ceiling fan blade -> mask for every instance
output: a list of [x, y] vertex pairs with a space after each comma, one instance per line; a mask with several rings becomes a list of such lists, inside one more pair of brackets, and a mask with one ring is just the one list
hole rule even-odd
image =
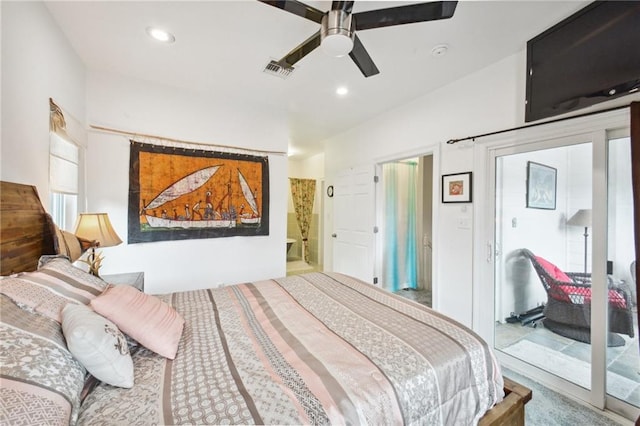
[[320, 31], [318, 31], [283, 57], [279, 62], [280, 63], [285, 65], [292, 66], [319, 46], [321, 41]]
[[353, 8], [354, 2], [355, 1], [333, 1], [331, 6], [331, 10], [342, 10], [348, 13], [351, 13]]
[[352, 50], [349, 55], [365, 77], [369, 77], [375, 75], [379, 73], [379, 71], [361, 42], [357, 35], [355, 35], [354, 40], [354, 45]]
[[362, 30], [390, 26], [452, 18], [458, 1], [437, 1], [382, 9], [360, 12], [352, 15], [355, 19], [356, 30]]
[[296, 0], [275, 0], [271, 1], [267, 0], [257, 0], [261, 2], [286, 11], [301, 17], [308, 19], [320, 24], [325, 13], [311, 6], [306, 5]]

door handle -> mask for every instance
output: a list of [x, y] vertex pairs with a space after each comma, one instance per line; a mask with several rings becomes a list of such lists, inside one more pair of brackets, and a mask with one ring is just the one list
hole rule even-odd
[[330, 235], [332, 236], [331, 237], [335, 238], [338, 236], [336, 235], [338, 234], [334, 233]]

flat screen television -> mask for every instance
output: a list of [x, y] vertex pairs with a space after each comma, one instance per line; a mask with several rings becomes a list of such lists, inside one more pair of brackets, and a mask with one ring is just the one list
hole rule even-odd
[[636, 92], [640, 86], [640, 1], [596, 1], [527, 42], [527, 64], [525, 121], [529, 122], [562, 114], [587, 107], [604, 101]]

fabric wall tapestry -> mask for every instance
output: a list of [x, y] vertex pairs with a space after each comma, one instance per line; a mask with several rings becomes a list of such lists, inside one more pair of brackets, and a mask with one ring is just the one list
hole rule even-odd
[[170, 240], [263, 235], [269, 235], [269, 180], [268, 157], [225, 152], [221, 152], [147, 144], [131, 141], [128, 223], [128, 244]]

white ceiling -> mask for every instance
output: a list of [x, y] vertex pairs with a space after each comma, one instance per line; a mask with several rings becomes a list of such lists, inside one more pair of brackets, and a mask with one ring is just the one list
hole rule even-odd
[[[180, 88], [211, 93], [219, 99], [234, 98], [281, 111], [289, 126], [289, 146], [305, 156], [318, 152], [320, 141], [484, 67], [525, 48], [527, 40], [585, 6], [589, 1], [460, 1], [452, 19], [361, 31], [357, 33], [381, 73], [366, 79], [349, 58], [332, 58], [317, 49], [296, 64], [296, 69], [286, 80], [262, 72], [269, 59], [279, 59], [319, 29], [318, 24], [257, 1], [234, 0], [230, 1], [47, 1], [48, 8], [89, 70], [107, 71]], [[148, 37], [144, 29], [150, 26], [164, 27], [175, 35], [177, 41], [171, 45], [162, 45]], [[416, 2], [370, 1], [355, 1], [354, 12], [396, 6]], [[450, 48], [445, 56], [431, 56], [433, 46], [446, 43]], [[305, 3], [324, 11], [330, 8], [331, 1], [309, 1]], [[334, 93], [338, 85], [348, 86], [350, 94], [340, 98]]]

